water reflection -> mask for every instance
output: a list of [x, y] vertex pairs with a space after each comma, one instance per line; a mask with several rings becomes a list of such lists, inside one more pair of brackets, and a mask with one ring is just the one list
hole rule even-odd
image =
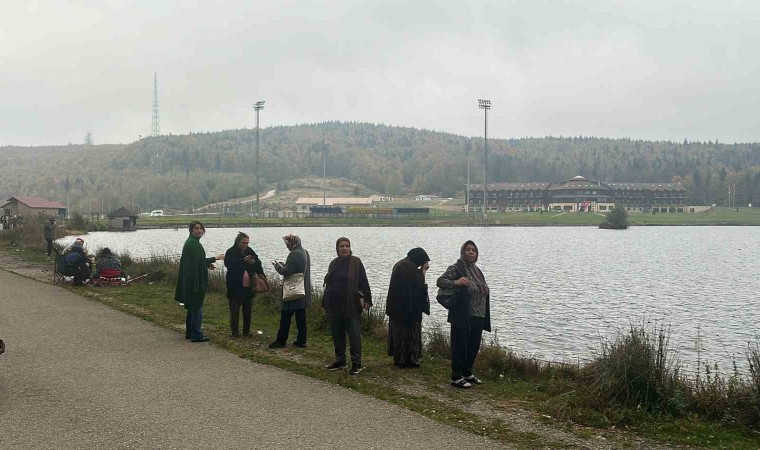
[[[458, 257], [459, 247], [467, 239], [475, 240], [481, 251], [479, 263], [492, 289], [492, 316], [501, 342], [522, 353], [536, 354], [545, 359], [573, 361], [588, 358], [598, 346], [600, 339], [626, 330], [631, 322], [672, 323], [671, 343], [678, 348], [681, 360], [691, 368], [696, 367], [696, 340], [699, 333], [702, 343], [701, 359], [716, 362], [728, 368], [732, 354], [742, 362], [747, 342], [753, 340], [760, 313], [758, 308], [760, 227], [636, 227], [621, 233], [582, 227], [500, 228], [337, 227], [333, 228], [289, 228], [240, 229], [251, 236], [251, 245], [265, 262], [286, 259], [287, 251], [281, 237], [290, 232], [297, 233], [312, 256], [313, 280], [322, 280], [330, 260], [335, 257], [335, 240], [342, 235], [351, 239], [353, 253], [364, 261], [375, 297], [385, 295], [392, 266], [413, 247], [422, 246], [432, 258], [428, 279], [432, 299], [435, 294], [435, 279]], [[179, 255], [187, 230], [145, 230], [131, 233], [94, 232], [85, 237], [88, 248], [108, 247], [117, 252], [127, 251], [138, 257], [154, 254]], [[209, 254], [221, 253], [231, 246], [238, 229], [209, 227], [202, 242]], [[433, 301], [433, 318], [445, 323], [445, 310]]]

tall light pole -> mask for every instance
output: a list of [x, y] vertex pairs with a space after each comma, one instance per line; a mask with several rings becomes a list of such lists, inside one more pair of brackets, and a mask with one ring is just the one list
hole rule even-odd
[[255, 185], [256, 195], [256, 212], [255, 217], [258, 218], [260, 209], [259, 198], [259, 153], [259, 112], [264, 109], [264, 105], [265, 101], [257, 101], [254, 105], [254, 109], [256, 113], [256, 181]]
[[322, 144], [323, 156], [323, 207], [326, 206], [326, 158], [327, 146], [324, 141]]
[[488, 120], [487, 122], [488, 112], [491, 107], [491, 101], [484, 99], [478, 99], [479, 108], [484, 110], [485, 127], [484, 128], [484, 147], [483, 190], [483, 220], [487, 222], [487, 183], [486, 174], [487, 152], [487, 142]]
[[467, 164], [467, 174], [466, 197], [466, 206], [465, 210], [469, 220], [470, 204], [471, 204], [470, 197], [470, 158], [471, 144], [470, 148], [466, 148]]

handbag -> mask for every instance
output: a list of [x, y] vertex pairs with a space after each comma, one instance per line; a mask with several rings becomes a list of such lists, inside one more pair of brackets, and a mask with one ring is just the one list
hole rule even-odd
[[305, 297], [305, 292], [304, 273], [295, 273], [288, 276], [283, 279], [283, 287], [282, 302], [297, 300]]
[[453, 307], [457, 302], [457, 294], [456, 289], [439, 288], [437, 294], [436, 299], [444, 308], [449, 309]]
[[270, 286], [268, 282], [265, 277], [261, 274], [256, 274], [253, 279], [254, 282], [253, 285], [255, 293], [264, 293], [269, 292]]

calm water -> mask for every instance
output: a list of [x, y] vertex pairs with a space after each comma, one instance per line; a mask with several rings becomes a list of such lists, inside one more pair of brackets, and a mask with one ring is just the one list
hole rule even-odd
[[[634, 322], [649, 321], [671, 325], [671, 342], [683, 363], [693, 370], [696, 366], [697, 336], [701, 336], [701, 357], [728, 367], [733, 355], [742, 363], [747, 342], [753, 340], [760, 320], [760, 257], [760, 227], [636, 227], [621, 233], [584, 227], [492, 228], [426, 228], [410, 227], [294, 228], [240, 229], [250, 235], [252, 246], [267, 266], [272, 259], [285, 260], [287, 251], [281, 237], [289, 232], [298, 234], [312, 257], [312, 280], [321, 280], [331, 259], [335, 257], [334, 243], [340, 235], [351, 239], [353, 253], [364, 261], [375, 297], [385, 296], [392, 266], [411, 248], [421, 245], [432, 258], [428, 279], [434, 319], [445, 322], [445, 310], [435, 302], [435, 279], [457, 259], [461, 243], [472, 238], [481, 249], [479, 264], [491, 288], [493, 321], [500, 341], [521, 353], [537, 355], [543, 359], [573, 361], [588, 358], [599, 346], [600, 339], [613, 337]], [[88, 248], [108, 247], [117, 252], [126, 250], [138, 257], [154, 254], [179, 255], [187, 230], [145, 230], [131, 233], [98, 232], [84, 236]], [[202, 242], [208, 254], [222, 253], [232, 245], [238, 229], [208, 229]]]

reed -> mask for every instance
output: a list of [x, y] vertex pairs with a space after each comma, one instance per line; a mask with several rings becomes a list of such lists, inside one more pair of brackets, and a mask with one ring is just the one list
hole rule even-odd
[[426, 327], [424, 335], [425, 339], [425, 353], [430, 357], [443, 359], [447, 360], [451, 360], [451, 346], [449, 333], [446, 329], [446, 326], [437, 321], [433, 320], [431, 324]]
[[680, 365], [675, 351], [670, 348], [669, 329], [656, 324], [650, 332], [643, 326], [636, 326], [632, 324], [627, 332], [611, 342], [606, 341], [602, 343], [600, 352], [593, 361], [581, 368], [579, 376], [590, 400], [603, 405], [617, 404], [625, 407], [642, 408], [652, 412], [666, 412], [678, 415], [683, 409], [688, 387], [680, 373]]

